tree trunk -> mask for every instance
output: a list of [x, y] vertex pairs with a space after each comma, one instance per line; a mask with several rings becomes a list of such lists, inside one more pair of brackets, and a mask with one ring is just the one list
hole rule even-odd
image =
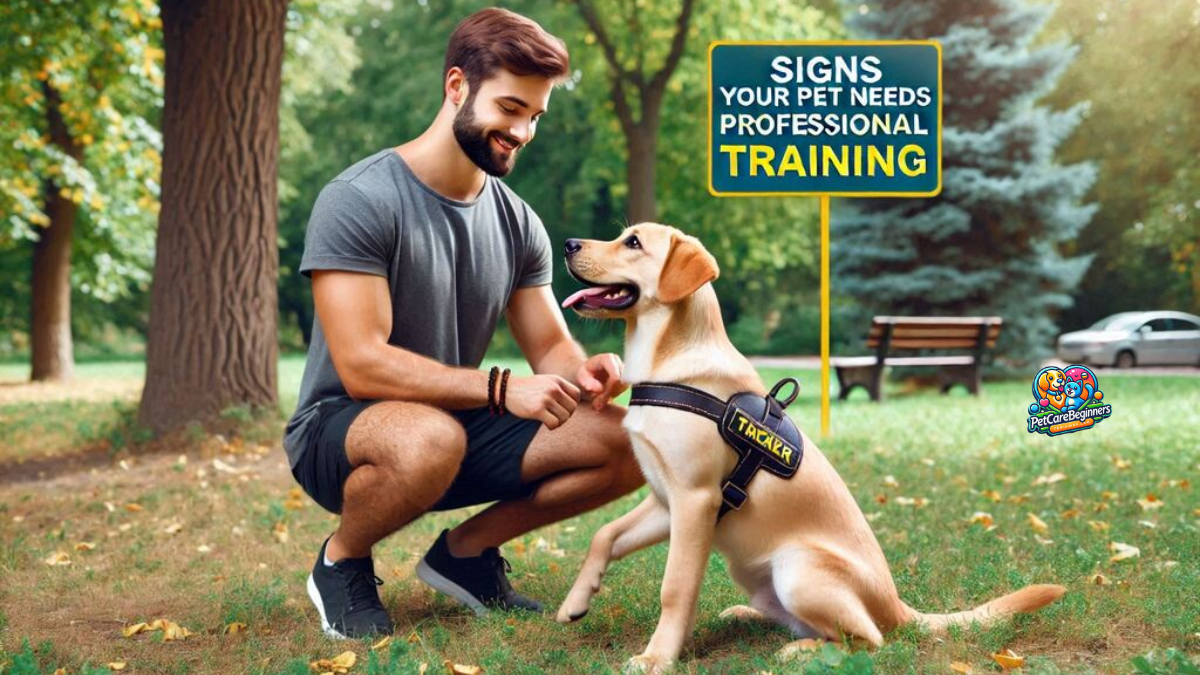
[[147, 346], [147, 376], [139, 417], [141, 424], [161, 433], [194, 420], [204, 420], [232, 405], [277, 406], [277, 166], [279, 150], [278, 112], [287, 0], [161, 0], [167, 71], [163, 120], [163, 180]]
[[[45, 211], [51, 222], [41, 231], [33, 253], [31, 325], [31, 381], [64, 381], [72, 378], [74, 366], [71, 327], [71, 302], [70, 265], [72, 237], [77, 209], [76, 204], [59, 193], [60, 187], [52, 180], [45, 183]], [[69, 133], [59, 110], [61, 99], [58, 93], [48, 82], [42, 86], [46, 96], [47, 119], [51, 142], [78, 162], [83, 154]]]
[[642, 123], [636, 126], [628, 136], [627, 171], [628, 194], [627, 217], [631, 224], [648, 221], [657, 221], [657, 209], [655, 189], [656, 165], [656, 150], [658, 126], [656, 119], [651, 125], [644, 118]]

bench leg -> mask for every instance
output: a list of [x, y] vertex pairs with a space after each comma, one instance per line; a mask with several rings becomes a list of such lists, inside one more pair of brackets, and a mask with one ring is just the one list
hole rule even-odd
[[965, 366], [945, 366], [939, 372], [939, 377], [941, 381], [941, 391], [944, 395], [957, 384], [963, 385], [971, 395], [978, 396], [981, 390], [982, 380], [982, 368], [980, 364], [974, 364]]
[[871, 401], [880, 402], [882, 398], [882, 366], [835, 366], [839, 387], [838, 400], [846, 400], [852, 390], [856, 387], [860, 387], [867, 391]]

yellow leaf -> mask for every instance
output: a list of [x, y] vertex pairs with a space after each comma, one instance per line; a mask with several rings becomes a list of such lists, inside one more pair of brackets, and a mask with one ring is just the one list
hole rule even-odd
[[420, 638], [416, 632], [412, 631], [407, 637], [406, 640], [408, 643], [413, 644], [420, 642]]
[[223, 633], [227, 635], [241, 633], [246, 631], [247, 625], [241, 622], [231, 622], [223, 628]]
[[59, 668], [54, 671], [54, 675], [67, 675], [67, 672], [65, 668]]
[[1103, 532], [1108, 530], [1110, 526], [1107, 522], [1103, 521], [1096, 521], [1088, 521], [1089, 526], [1095, 531], [1099, 532]]
[[1062, 519], [1067, 520], [1073, 519], [1079, 517], [1082, 513], [1078, 508], [1073, 508], [1063, 512], [1059, 515]]
[[1106, 490], [1101, 492], [1101, 499], [1106, 501], [1110, 501], [1118, 499], [1119, 494], [1113, 491]]
[[382, 650], [389, 646], [392, 640], [392, 636], [386, 636], [371, 646], [371, 650], [376, 651]]
[[1047, 476], [1043, 475], [1038, 476], [1032, 484], [1035, 486], [1047, 484], [1051, 484], [1065, 480], [1066, 480], [1067, 476], [1061, 472], [1057, 472]]
[[176, 521], [164, 529], [165, 533], [173, 535], [179, 533], [183, 529], [183, 525]]
[[127, 663], [123, 661], [118, 661], [105, 664], [108, 669], [119, 671], [125, 669]]
[[895, 477], [891, 475], [888, 475], [883, 478], [882, 483], [885, 487], [889, 487], [894, 488], [899, 487], [899, 483]]
[[1091, 584], [1103, 586], [1111, 585], [1111, 582], [1109, 578], [1102, 574], [1097, 573], [1090, 577], [1089, 581]]
[[970, 665], [966, 663], [955, 661], [950, 664], [951, 670], [962, 675], [971, 675], [973, 671]]
[[992, 654], [990, 657], [1006, 671], [1013, 669], [1023, 667], [1025, 659], [1019, 656], [1007, 648], [1004, 652]]
[[1044, 534], [1048, 532], [1049, 528], [1047, 524], [1035, 514], [1029, 513], [1027, 516], [1030, 527], [1036, 532], [1040, 534]]
[[1109, 546], [1109, 550], [1115, 553], [1109, 560], [1115, 562], [1131, 559], [1140, 556], [1140, 549], [1133, 546], [1118, 542], [1111, 542]]
[[124, 628], [122, 630], [123, 637], [128, 638], [132, 637], [140, 633], [150, 630], [150, 625], [144, 622], [140, 622]]
[[80, 552], [93, 550], [96, 548], [96, 544], [91, 542], [80, 542], [75, 545], [75, 550]]
[[276, 540], [280, 543], [287, 543], [289, 535], [287, 526], [284, 522], [280, 521], [275, 523], [273, 530], [273, 534]]
[[422, 662], [419, 667], [418, 675], [425, 675], [428, 669], [428, 662]]
[[124, 508], [128, 511], [133, 512], [139, 512], [144, 511], [144, 507], [139, 504], [135, 503], [127, 503]]
[[1000, 493], [994, 490], [986, 490], [980, 493], [982, 496], [994, 502], [998, 502], [1002, 501], [1002, 497]]
[[334, 673], [338, 675], [346, 673], [354, 666], [357, 660], [357, 656], [355, 652], [351, 651], [346, 651], [331, 659], [323, 659], [310, 663], [311, 668], [324, 672]]
[[47, 565], [54, 566], [67, 566], [72, 564], [69, 554], [63, 551], [56, 551], [43, 560]]
[[1114, 466], [1119, 470], [1127, 470], [1132, 466], [1132, 462], [1119, 457], [1119, 456], [1114, 455], [1110, 457]]
[[448, 660], [447, 659], [444, 663], [450, 675], [479, 675], [485, 671], [480, 666], [456, 664]]

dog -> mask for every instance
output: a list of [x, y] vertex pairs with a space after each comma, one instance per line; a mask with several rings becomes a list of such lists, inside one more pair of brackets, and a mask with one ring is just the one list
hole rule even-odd
[[1061, 369], [1053, 368], [1047, 368], [1040, 373], [1036, 381], [1036, 392], [1040, 398], [1048, 401], [1050, 405], [1059, 410], [1063, 409], [1067, 401], [1067, 396], [1064, 391], [1065, 375]]
[[[903, 624], [918, 621], [937, 633], [954, 624], [989, 623], [1010, 614], [1035, 610], [1060, 598], [1066, 590], [1059, 585], [1032, 585], [967, 611], [945, 614], [921, 613], [901, 601], [882, 550], [847, 486], [810, 438], [803, 436], [804, 454], [797, 473], [788, 480], [760, 471], [749, 486], [747, 502], [718, 522], [722, 483], [737, 459], [712, 421], [687, 411], [661, 407], [630, 406], [623, 423], [652, 493], [632, 511], [596, 531], [578, 577], [555, 616], [562, 623], [583, 618], [610, 562], [669, 538], [668, 560], [661, 590], [661, 617], [646, 649], [627, 663], [628, 671], [659, 673], [673, 665], [692, 631], [701, 581], [713, 546], [725, 555], [732, 579], [750, 598], [750, 605], [727, 608], [721, 617], [772, 620], [790, 628], [797, 640], [784, 648], [783, 655], [811, 646], [814, 639], [836, 640], [844, 633], [878, 648], [885, 633]], [[724, 399], [742, 391], [764, 395], [766, 388], [754, 368], [727, 338], [713, 285], [719, 273], [716, 261], [697, 239], [662, 224], [642, 223], [626, 228], [615, 241], [571, 239], [567, 243], [567, 269], [584, 287], [562, 303], [584, 317], [619, 319], [626, 321], [623, 381], [629, 384], [659, 381], [689, 385]]]

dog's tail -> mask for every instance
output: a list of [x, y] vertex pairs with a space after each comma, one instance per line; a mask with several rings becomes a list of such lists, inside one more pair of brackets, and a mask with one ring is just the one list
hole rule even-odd
[[968, 626], [975, 622], [985, 627], [1011, 614], [1031, 612], [1050, 604], [1060, 598], [1067, 591], [1062, 585], [1039, 584], [1028, 586], [1019, 590], [988, 602], [971, 610], [951, 613], [923, 613], [910, 608], [911, 620], [925, 625], [933, 633], [943, 633], [951, 625]]

